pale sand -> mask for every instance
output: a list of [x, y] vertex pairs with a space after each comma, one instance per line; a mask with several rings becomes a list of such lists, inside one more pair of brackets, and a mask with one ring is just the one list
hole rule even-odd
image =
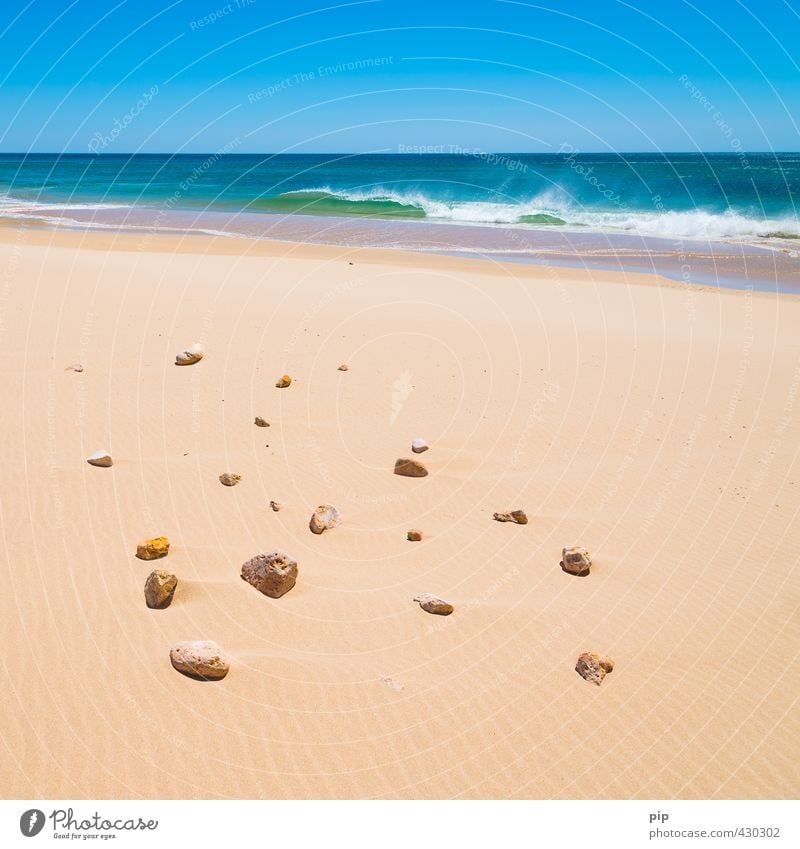
[[[3, 709], [0, 713], [2, 796], [31, 798], [192, 797], [798, 797], [800, 716], [797, 706], [800, 356], [800, 299], [689, 289], [644, 276], [490, 265], [445, 257], [190, 238], [78, 234], [0, 230], [0, 347], [2, 370]], [[243, 560], [274, 548], [284, 549], [300, 563], [297, 586], [280, 600], [264, 597], [238, 577]], [[170, 667], [169, 648], [185, 639], [213, 639], [231, 656], [231, 672], [221, 683], [193, 682]], [[181, 580], [169, 610], [145, 607], [143, 582], [153, 568], [170, 568]], [[429, 441], [426, 479], [398, 478], [391, 469], [417, 435]], [[609, 654], [617, 666], [598, 688], [573, 671], [584, 650]], [[585, 545], [596, 559], [589, 578], [570, 577], [559, 569], [561, 547]], [[324, 502], [339, 508], [343, 525], [316, 537], [307, 528], [311, 510]], [[163, 533], [172, 541], [168, 559], [146, 563], [134, 557], [138, 541]], [[450, 617], [429, 616], [412, 599], [427, 591], [456, 605]], [[173, 366], [175, 354], [199, 340], [206, 359], [190, 367]], [[522, 507], [528, 526], [493, 522], [492, 513]], [[114, 453], [113, 469], [93, 468], [84, 458], [101, 447]], [[235, 489], [219, 485], [225, 470], [243, 475]], [[290, 389], [273, 388], [284, 371], [295, 379]], [[425, 531], [423, 542], [406, 541], [409, 527]]]

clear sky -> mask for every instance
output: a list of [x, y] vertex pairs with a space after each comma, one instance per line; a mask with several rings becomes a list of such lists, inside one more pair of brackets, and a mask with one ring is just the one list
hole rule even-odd
[[730, 150], [735, 140], [746, 150], [800, 150], [800, 0], [594, 0], [502, 2], [495, 0], [368, 0], [350, 3], [298, 0], [3, 0], [0, 28], [0, 151], [85, 152], [103, 140], [102, 152], [209, 152], [227, 148], [240, 152], [393, 151], [453, 145], [490, 151], [551, 151], [567, 144], [581, 151]]

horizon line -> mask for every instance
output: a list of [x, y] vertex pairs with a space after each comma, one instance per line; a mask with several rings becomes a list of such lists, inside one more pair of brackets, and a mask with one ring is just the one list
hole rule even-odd
[[[96, 158], [120, 156], [192, 156], [213, 155], [221, 157], [252, 156], [396, 156], [407, 157], [430, 156], [458, 156], [499, 155], [537, 156], [597, 154], [622, 156], [633, 155], [681, 154], [694, 155], [724, 155], [737, 156], [759, 154], [800, 154], [800, 149], [757, 149], [736, 151], [728, 150], [622, 150], [618, 151], [581, 149], [544, 151], [494, 151], [475, 148], [475, 152], [463, 147], [459, 152], [430, 151], [418, 152], [383, 151], [350, 151], [290, 152], [281, 151], [225, 152], [212, 150], [191, 152], [165, 151], [119, 151], [115, 152], [69, 151], [0, 151], [0, 156], [84, 156]], [[440, 147], [443, 145], [430, 145], [430, 147]]]

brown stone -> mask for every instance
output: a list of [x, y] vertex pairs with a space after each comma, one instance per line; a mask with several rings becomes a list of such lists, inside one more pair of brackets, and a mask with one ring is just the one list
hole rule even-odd
[[612, 672], [614, 667], [614, 661], [610, 658], [604, 655], [592, 652], [584, 652], [579, 657], [575, 669], [584, 679], [599, 686], [608, 672]]
[[493, 517], [496, 521], [503, 522], [509, 522], [524, 525], [528, 523], [528, 518], [526, 514], [523, 510], [512, 510], [514, 511], [498, 513], [499, 512], [493, 513]]
[[238, 474], [227, 472], [219, 475], [219, 481], [224, 485], [230, 487], [237, 485], [241, 481], [241, 476]]
[[289, 375], [285, 374], [275, 383], [277, 388], [285, 388], [291, 385], [292, 379]]
[[428, 470], [421, 462], [413, 459], [402, 458], [395, 461], [394, 474], [410, 477], [424, 477], [428, 475]]
[[218, 645], [212, 641], [197, 640], [180, 642], [173, 647], [170, 652], [170, 659], [173, 666], [176, 670], [191, 678], [198, 680], [219, 680], [225, 677], [229, 670], [229, 663]]
[[154, 570], [148, 577], [146, 581], [144, 591], [146, 603], [148, 608], [157, 609], [165, 609], [171, 604], [178, 581], [177, 577], [173, 574], [164, 570]]
[[346, 364], [341, 364], [338, 368], [339, 371], [348, 371], [350, 367]]
[[407, 537], [408, 541], [421, 541], [423, 537], [422, 531], [415, 529], [410, 529], [407, 533]]
[[241, 569], [241, 577], [262, 593], [272, 598], [279, 598], [293, 588], [296, 582], [298, 571], [297, 562], [284, 553], [277, 551], [257, 555], [244, 563]]
[[137, 545], [136, 557], [147, 561], [161, 558], [167, 556], [170, 546], [168, 538], [164, 536], [147, 539], [143, 542]]
[[104, 450], [95, 452], [87, 458], [87, 462], [92, 465], [98, 467], [111, 467], [113, 464], [113, 460], [109, 452]]
[[270, 504], [271, 509], [275, 512], [279, 512], [280, 511], [282, 506], [279, 502], [272, 500], [271, 499]]
[[414, 598], [415, 602], [419, 603], [420, 607], [428, 613], [447, 616], [453, 613], [454, 609], [453, 605], [429, 594], [423, 594]]
[[255, 425], [262, 428], [269, 427], [270, 423], [260, 416], [256, 416], [254, 420]]
[[589, 574], [592, 561], [589, 552], [585, 549], [579, 546], [574, 546], [562, 549], [562, 560], [560, 564], [564, 571], [574, 575], [584, 576]]

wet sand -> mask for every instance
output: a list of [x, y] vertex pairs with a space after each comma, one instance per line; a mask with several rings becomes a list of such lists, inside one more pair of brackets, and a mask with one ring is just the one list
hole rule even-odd
[[447, 223], [431, 219], [423, 221], [295, 214], [287, 215], [241, 211], [220, 212], [201, 208], [193, 210], [139, 206], [126, 208], [88, 209], [31, 208], [31, 223], [43, 221], [67, 229], [117, 232], [123, 229], [152, 237], [159, 233], [226, 237], [234, 239], [282, 241], [288, 244], [312, 244], [356, 248], [371, 248], [440, 253], [463, 257], [483, 258], [493, 262], [565, 267], [579, 269], [658, 274], [686, 286], [706, 286], [794, 294], [800, 294], [800, 243], [794, 239], [718, 240], [658, 237], [625, 232], [599, 232], [584, 228]]

